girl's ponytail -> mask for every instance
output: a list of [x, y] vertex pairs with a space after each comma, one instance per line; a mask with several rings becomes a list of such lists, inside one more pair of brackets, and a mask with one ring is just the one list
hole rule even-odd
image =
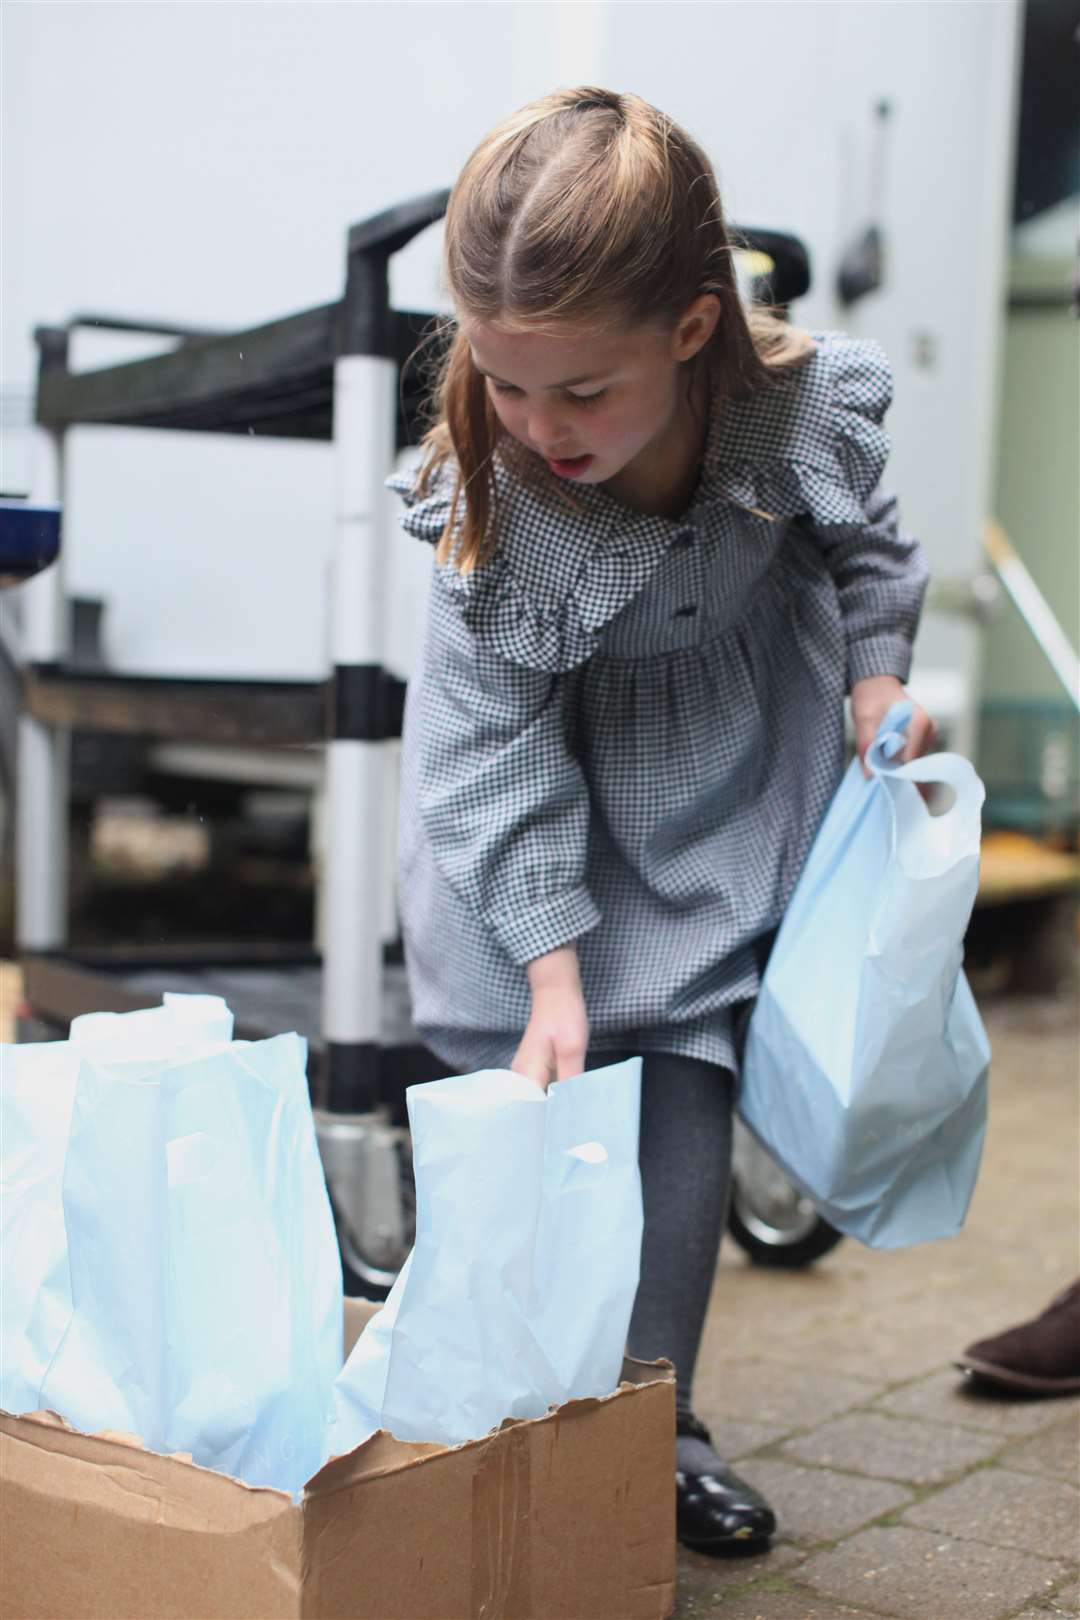
[[[495, 511], [494, 483], [489, 474], [497, 442], [498, 421], [488, 395], [483, 376], [474, 365], [468, 341], [460, 330], [455, 330], [449, 342], [433, 396], [435, 423], [423, 439], [426, 452], [419, 477], [419, 495], [427, 494], [434, 473], [452, 457], [456, 462], [458, 472], [448, 521], [436, 553], [439, 563], [455, 557], [462, 572], [470, 572], [487, 554], [481, 540], [493, 530]], [[453, 543], [463, 499], [466, 509], [458, 544]]]

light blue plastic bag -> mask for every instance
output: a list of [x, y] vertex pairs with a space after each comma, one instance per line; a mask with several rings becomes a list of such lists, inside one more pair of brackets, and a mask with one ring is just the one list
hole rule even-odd
[[[4, 1211], [4, 1278], [15, 1278], [19, 1317], [4, 1322], [5, 1347], [16, 1351], [0, 1392], [8, 1410], [50, 1408], [83, 1430], [115, 1429], [136, 1434], [153, 1451], [191, 1453], [195, 1462], [256, 1484], [297, 1492], [320, 1465], [332, 1382], [342, 1363], [342, 1300], [340, 1263], [307, 1094], [304, 1042], [294, 1034], [256, 1043], [230, 1042], [231, 1019], [225, 1014], [193, 1021], [172, 1013], [94, 1016], [63, 1050], [45, 1049], [37, 1060], [41, 1104], [33, 1108], [26, 1082], [35, 1067], [34, 1048], [17, 1048], [22, 1083], [5, 1095], [4, 1180], [17, 1212]], [[41, 1242], [12, 1248], [35, 1225]]]
[[417, 1228], [415, 1245], [381, 1312], [370, 1321], [337, 1381], [327, 1454], [346, 1453], [380, 1427], [403, 1439], [453, 1444], [485, 1434], [507, 1417], [532, 1418], [573, 1397], [609, 1395], [618, 1386], [640, 1265], [642, 1211], [638, 1153], [640, 1058], [541, 1089], [513, 1071], [489, 1071], [410, 1087], [407, 1094], [416, 1175]]
[[[745, 1123], [834, 1226], [874, 1247], [893, 1248], [955, 1234], [961, 1228], [975, 1184], [985, 1132], [989, 1044], [961, 967], [963, 938], [977, 893], [982, 785], [968, 761], [945, 753], [894, 766], [912, 709], [904, 702], [890, 709], [867, 756], [870, 782], [854, 760], [827, 811], [774, 945], [748, 1031], [738, 1106]], [[918, 783], [945, 783], [955, 796], [946, 812], [932, 816], [918, 791]]]
[[69, 1325], [72, 1305], [63, 1204], [63, 1176], [79, 1067], [85, 1056], [153, 1062], [219, 1051], [232, 1040], [233, 1019], [224, 1001], [219, 997], [165, 994], [162, 1006], [129, 1014], [98, 1013], [74, 1018], [67, 1041], [0, 1046], [0, 1261], [3, 1265], [3, 1308], [0, 1312], [0, 1408], [17, 1414], [41, 1408], [42, 1381]]

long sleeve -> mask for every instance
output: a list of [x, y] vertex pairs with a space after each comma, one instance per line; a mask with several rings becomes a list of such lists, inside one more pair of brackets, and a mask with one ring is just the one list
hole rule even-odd
[[521, 666], [502, 657], [468, 628], [444, 581], [442, 569], [434, 571], [426, 639], [414, 697], [420, 779], [416, 799], [437, 867], [461, 899], [478, 915], [514, 962], [522, 964], [578, 937], [596, 925], [600, 916], [583, 882], [589, 806], [585, 780], [567, 745], [562, 710], [562, 683], [559, 675]]
[[866, 677], [889, 674], [906, 681], [910, 669], [912, 648], [928, 578], [926, 558], [917, 540], [900, 528], [897, 499], [878, 486], [866, 498], [864, 522], [815, 525], [816, 536], [837, 587], [847, 646], [847, 687]]
[[893, 383], [889, 362], [878, 343], [835, 332], [814, 332], [815, 354], [803, 367], [747, 401], [727, 408], [721, 415], [709, 451], [711, 483], [718, 492], [741, 506], [795, 521], [821, 553], [835, 583], [846, 638], [846, 685], [873, 675], [892, 674], [906, 680], [928, 576], [927, 561], [918, 541], [900, 527], [896, 498], [884, 492], [881, 481], [891, 445], [883, 422], [892, 399]]

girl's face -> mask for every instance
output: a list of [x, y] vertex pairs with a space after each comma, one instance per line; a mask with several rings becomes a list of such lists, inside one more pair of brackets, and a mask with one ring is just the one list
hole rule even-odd
[[512, 332], [489, 322], [462, 320], [474, 362], [483, 375], [495, 411], [505, 430], [545, 460], [557, 476], [580, 483], [609, 485], [618, 498], [644, 509], [662, 509], [675, 483], [685, 482], [687, 458], [700, 456], [700, 425], [688, 403], [684, 363], [705, 343], [715, 326], [720, 301], [703, 294], [672, 329], [638, 326], [563, 334]]

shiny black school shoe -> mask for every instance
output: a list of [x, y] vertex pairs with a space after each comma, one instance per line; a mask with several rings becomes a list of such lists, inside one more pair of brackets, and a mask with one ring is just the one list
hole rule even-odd
[[[776, 1525], [775, 1514], [760, 1494], [725, 1466], [711, 1472], [699, 1474], [676, 1471], [677, 1537], [682, 1544], [696, 1551], [714, 1556], [736, 1556], [760, 1553], [768, 1550]], [[693, 1415], [677, 1418], [677, 1434], [691, 1436], [712, 1445], [711, 1434]]]

